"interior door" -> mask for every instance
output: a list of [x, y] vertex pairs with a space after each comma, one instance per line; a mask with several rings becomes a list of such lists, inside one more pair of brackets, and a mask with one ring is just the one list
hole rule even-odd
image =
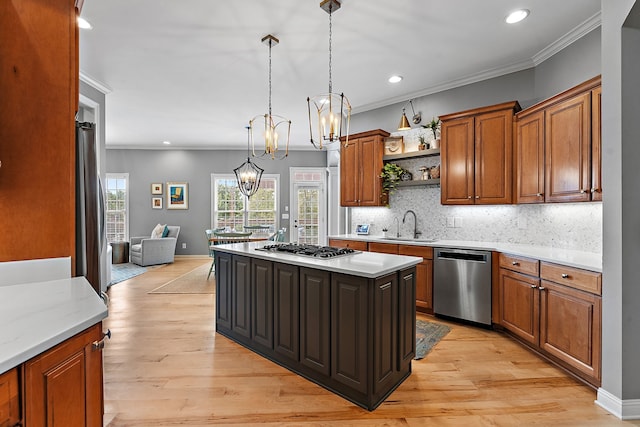
[[316, 244], [326, 245], [326, 210], [324, 192], [324, 185], [320, 182], [293, 183], [293, 197], [292, 222], [293, 226], [291, 240], [303, 244]]

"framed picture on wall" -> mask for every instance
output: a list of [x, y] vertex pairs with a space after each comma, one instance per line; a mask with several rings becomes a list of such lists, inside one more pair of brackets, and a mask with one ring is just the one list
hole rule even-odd
[[404, 149], [403, 136], [397, 137], [388, 137], [384, 139], [384, 154], [386, 155], [399, 154], [403, 153]]
[[153, 197], [152, 200], [152, 208], [155, 209], [162, 209], [163, 207], [163, 201], [162, 197]]
[[166, 194], [167, 202], [167, 209], [188, 209], [188, 183], [184, 182], [167, 182], [167, 190]]
[[163, 187], [162, 183], [152, 183], [151, 186], [151, 194], [156, 195], [161, 195], [163, 191]]

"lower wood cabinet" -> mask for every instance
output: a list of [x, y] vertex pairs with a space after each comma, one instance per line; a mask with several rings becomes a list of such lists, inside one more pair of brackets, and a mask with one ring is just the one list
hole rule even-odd
[[375, 279], [286, 264], [216, 251], [216, 306], [224, 309], [216, 314], [216, 332], [237, 342], [257, 353], [311, 380], [333, 392], [369, 410], [375, 409], [411, 372], [411, 362], [415, 353], [415, 268], [397, 271]]
[[409, 245], [399, 245], [398, 254], [403, 255], [420, 257], [424, 260], [416, 266], [416, 275], [415, 279], [416, 283], [416, 307], [419, 311], [433, 314], [433, 247]]
[[501, 306], [500, 324], [515, 336], [568, 370], [595, 386], [599, 386], [601, 381], [600, 367], [601, 363], [601, 274], [565, 266], [501, 254], [500, 259], [500, 284]]
[[20, 404], [20, 394], [18, 376], [18, 369], [14, 368], [0, 375], [0, 427], [9, 427], [17, 425], [21, 421]]
[[103, 426], [103, 386], [101, 341], [103, 338], [101, 322], [82, 332], [25, 363], [24, 368], [25, 426], [32, 427], [46, 426], [51, 427], [85, 426], [90, 427]]
[[329, 245], [335, 247], [351, 248], [351, 249], [363, 251], [367, 251], [368, 247], [367, 242], [363, 241], [352, 240], [334, 239], [329, 239]]

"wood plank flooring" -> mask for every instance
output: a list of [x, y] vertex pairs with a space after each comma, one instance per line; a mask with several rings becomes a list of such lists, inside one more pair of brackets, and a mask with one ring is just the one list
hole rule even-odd
[[412, 362], [413, 374], [374, 412], [366, 411], [215, 333], [214, 322], [214, 295], [192, 294], [147, 294], [151, 290], [211, 260], [207, 258], [177, 258], [174, 264], [152, 269], [143, 275], [112, 286], [108, 292], [110, 299], [109, 317], [103, 323], [113, 334], [104, 351], [105, 403], [105, 426], [203, 426], [216, 425], [375, 426], [619, 426], [640, 425], [640, 422], [622, 422], [594, 404], [595, 392], [498, 332], [435, 320], [450, 325], [453, 330], [422, 360]]

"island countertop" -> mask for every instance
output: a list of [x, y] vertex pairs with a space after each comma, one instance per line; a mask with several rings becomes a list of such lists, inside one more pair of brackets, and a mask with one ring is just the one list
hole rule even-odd
[[64, 279], [4, 286], [0, 286], [0, 374], [25, 362], [106, 318], [108, 313], [107, 307], [84, 277]]
[[261, 251], [255, 249], [274, 242], [252, 242], [250, 243], [238, 243], [218, 245], [214, 247], [214, 251], [229, 253], [305, 267], [353, 275], [368, 278], [377, 278], [393, 272], [414, 266], [422, 262], [422, 258], [417, 257], [368, 252], [360, 252], [333, 258], [319, 258], [296, 255], [280, 252], [273, 252]]

